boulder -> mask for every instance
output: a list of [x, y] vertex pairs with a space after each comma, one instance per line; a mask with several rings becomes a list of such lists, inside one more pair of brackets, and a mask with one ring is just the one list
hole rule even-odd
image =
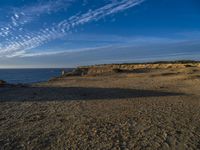
[[4, 86], [8, 83], [6, 81], [2, 80], [0, 80], [0, 87]]

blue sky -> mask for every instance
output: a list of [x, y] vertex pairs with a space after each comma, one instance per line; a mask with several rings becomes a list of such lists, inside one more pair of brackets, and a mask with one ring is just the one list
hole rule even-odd
[[85, 65], [103, 63], [136, 62], [163, 60], [188, 59], [200, 59], [200, 0], [55, 0], [0, 0], [0, 68], [13, 67], [71, 67], [81, 65]]

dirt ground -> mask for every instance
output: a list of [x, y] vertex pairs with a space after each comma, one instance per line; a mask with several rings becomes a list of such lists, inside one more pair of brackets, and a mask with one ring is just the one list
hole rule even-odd
[[39, 150], [40, 149], [49, 149], [53, 150], [64, 149], [102, 149], [137, 150], [141, 149], [150, 150], [163, 149], [186, 150], [193, 150], [200, 149], [200, 68], [196, 67], [187, 67], [176, 69], [154, 69], [144, 72], [121, 73], [99, 76], [71, 77], [61, 78], [57, 80], [33, 85], [29, 87], [0, 87], [0, 149], [4, 150], [31, 149]]

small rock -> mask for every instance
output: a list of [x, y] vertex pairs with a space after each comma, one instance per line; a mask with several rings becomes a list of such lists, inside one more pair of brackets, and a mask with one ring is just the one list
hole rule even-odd
[[2, 80], [0, 80], [0, 87], [3, 86], [4, 86], [8, 83], [6, 81]]

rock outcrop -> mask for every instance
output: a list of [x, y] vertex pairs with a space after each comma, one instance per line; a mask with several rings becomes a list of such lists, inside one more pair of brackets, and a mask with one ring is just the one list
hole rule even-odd
[[135, 64], [109, 64], [103, 65], [85, 66], [79, 67], [73, 70], [72, 72], [66, 73], [62, 76], [75, 76], [94, 75], [100, 75], [114, 73], [133, 72], [146, 72], [147, 70], [154, 69], [165, 69], [170, 68], [175, 69], [179, 68], [196, 67], [200, 67], [200, 63], [198, 62], [186, 62], [178, 61], [176, 62], [161, 62], [153, 63]]
[[7, 83], [7, 82], [3, 80], [0, 80], [0, 87], [2, 87], [8, 84]]

